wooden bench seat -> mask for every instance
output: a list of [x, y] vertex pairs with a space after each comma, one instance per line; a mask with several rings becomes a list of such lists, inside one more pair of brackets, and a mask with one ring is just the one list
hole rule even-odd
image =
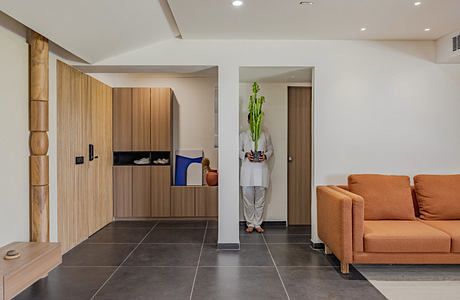
[[[15, 242], [0, 248], [0, 299], [9, 300], [18, 294], [39, 279], [47, 275], [48, 273], [62, 262], [61, 248], [60, 243], [46, 243], [24, 242]], [[4, 257], [8, 250], [17, 250], [21, 255], [19, 258], [11, 260], [5, 260]]]

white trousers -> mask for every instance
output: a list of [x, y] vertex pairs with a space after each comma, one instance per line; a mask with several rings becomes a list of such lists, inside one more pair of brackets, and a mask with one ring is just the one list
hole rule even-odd
[[265, 187], [255, 186], [243, 186], [242, 188], [244, 207], [244, 216], [248, 227], [260, 227], [263, 220], [263, 213], [265, 201]]

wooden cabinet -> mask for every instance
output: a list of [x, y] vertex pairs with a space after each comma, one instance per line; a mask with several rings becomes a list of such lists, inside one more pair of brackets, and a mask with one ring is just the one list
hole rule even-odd
[[114, 217], [128, 217], [132, 216], [132, 187], [133, 177], [132, 166], [115, 166], [113, 170], [114, 204]]
[[171, 186], [171, 166], [152, 166], [151, 169], [151, 217], [167, 217], [171, 216], [170, 186]]
[[150, 92], [151, 94], [151, 136], [150, 138], [152, 151], [170, 151], [172, 147], [172, 133], [171, 129], [172, 119], [172, 113], [171, 88], [152, 88]]
[[132, 151], [132, 90], [129, 88], [114, 88], [113, 91], [113, 151]]
[[150, 202], [151, 183], [150, 176], [151, 168], [153, 167], [147, 166], [138, 166], [133, 168], [133, 181], [132, 186], [133, 190], [132, 195], [133, 200], [132, 217], [149, 217], [151, 213]]
[[195, 187], [191, 186], [171, 186], [171, 213], [173, 217], [190, 217], [195, 216]]
[[218, 217], [218, 186], [203, 186], [201, 187], [195, 187], [195, 216], [208, 217]]
[[171, 213], [173, 217], [218, 217], [218, 186], [209, 187], [211, 186], [171, 186]]
[[150, 118], [151, 110], [150, 89], [144, 88], [133, 88], [132, 91], [132, 151], [149, 151], [151, 147], [150, 143], [151, 135], [150, 131], [151, 127], [151, 116]]

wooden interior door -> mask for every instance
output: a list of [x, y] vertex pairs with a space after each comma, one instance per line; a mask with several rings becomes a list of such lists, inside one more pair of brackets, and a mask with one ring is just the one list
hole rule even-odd
[[288, 183], [288, 225], [304, 225], [311, 224], [311, 87], [288, 87]]

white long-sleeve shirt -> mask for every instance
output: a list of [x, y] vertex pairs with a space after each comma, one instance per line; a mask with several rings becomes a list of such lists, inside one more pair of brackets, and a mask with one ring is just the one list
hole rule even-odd
[[[240, 186], [259, 186], [267, 188], [269, 184], [269, 171], [267, 161], [260, 162], [250, 162], [246, 156], [244, 155], [254, 149], [254, 142], [252, 141], [250, 129], [241, 133], [239, 137], [239, 144], [240, 146], [239, 155], [242, 162], [240, 173]], [[270, 135], [264, 131], [262, 131], [258, 143], [258, 150], [263, 152], [266, 156], [266, 161], [273, 155], [273, 146]]]

